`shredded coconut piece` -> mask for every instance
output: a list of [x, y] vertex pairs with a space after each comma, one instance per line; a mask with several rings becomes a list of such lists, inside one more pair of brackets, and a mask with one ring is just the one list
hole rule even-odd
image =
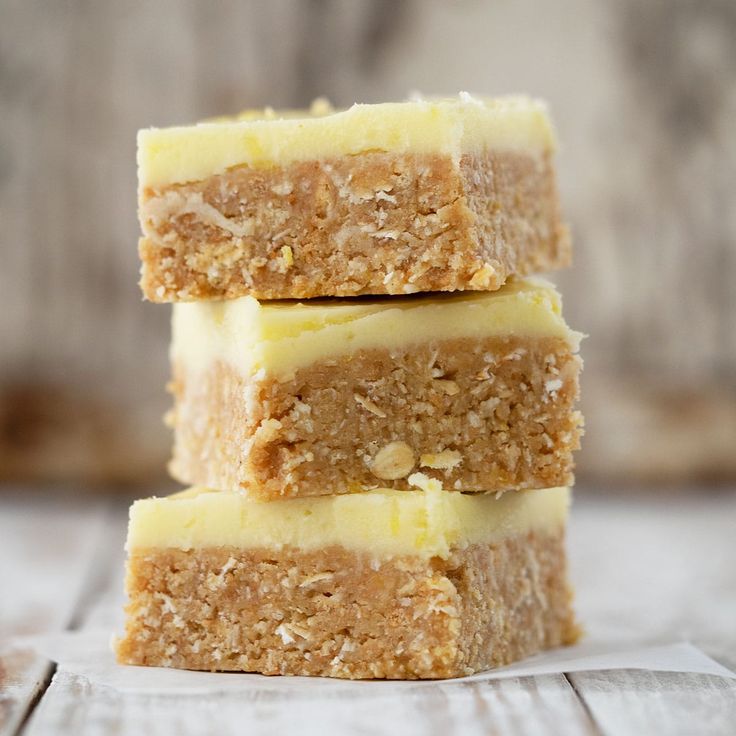
[[231, 555], [227, 561], [220, 571], [219, 576], [222, 577], [228, 572], [234, 568], [237, 562]]
[[376, 200], [381, 201], [386, 201], [392, 204], [397, 204], [397, 200], [395, 196], [387, 193], [383, 190], [378, 190], [376, 193]]
[[462, 456], [458, 451], [450, 450], [444, 450], [438, 453], [421, 454], [420, 459], [420, 466], [436, 469], [453, 469], [462, 462]]
[[283, 644], [289, 644], [295, 642], [296, 640], [291, 634], [288, 630], [284, 624], [280, 624], [276, 629], [275, 633], [281, 637]]
[[281, 247], [281, 255], [284, 266], [288, 269], [293, 265], [294, 261], [293, 255], [293, 251], [291, 247], [287, 245]]
[[474, 288], [484, 288], [489, 286], [493, 277], [496, 273], [495, 269], [489, 264], [485, 264], [474, 273], [470, 281], [470, 286]]
[[374, 402], [369, 399], [358, 394], [354, 394], [354, 400], [360, 405], [368, 411], [372, 413], [381, 418], [386, 418], [387, 414], [377, 406]]
[[283, 196], [287, 196], [293, 192], [293, 183], [287, 181], [274, 185], [271, 188], [272, 192], [278, 195]]
[[430, 477], [423, 473], [417, 472], [409, 476], [408, 479], [409, 484], [422, 490], [428, 493], [437, 492], [442, 492], [442, 485], [439, 480]]
[[299, 587], [306, 587], [314, 583], [319, 582], [324, 580], [328, 580], [333, 578], [333, 573], [327, 572], [320, 572], [305, 578], [299, 583]]
[[454, 396], [458, 394], [460, 389], [458, 385], [455, 381], [448, 379], [436, 379], [435, 384], [439, 386], [448, 396]]

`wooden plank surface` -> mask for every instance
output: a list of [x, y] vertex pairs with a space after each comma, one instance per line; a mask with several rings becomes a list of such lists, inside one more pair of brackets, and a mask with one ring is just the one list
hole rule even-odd
[[63, 630], [74, 623], [73, 619], [85, 591], [85, 584], [94, 568], [97, 551], [104, 546], [105, 503], [94, 499], [71, 500], [63, 497], [37, 497], [3, 495], [0, 507], [0, 736], [14, 734], [38, 695], [45, 689], [52, 670], [51, 663], [28, 648], [4, 652], [3, 645], [13, 637], [40, 634]]
[[569, 676], [577, 692], [593, 716], [600, 731], [608, 736], [629, 736], [633, 734], [666, 734], [670, 736], [730, 736], [736, 732], [736, 685], [734, 681], [711, 676], [675, 673], [657, 673], [621, 670], [620, 671], [573, 674]]
[[[702, 489], [698, 493], [633, 498], [629, 500], [600, 498], [586, 500], [582, 491], [578, 493], [570, 530], [571, 563], [581, 617], [589, 624], [590, 634], [603, 639], [637, 637], [652, 641], [688, 639], [729, 668], [736, 669], [736, 518], [736, 494]], [[717, 736], [736, 733], [736, 681], [701, 675], [631, 671], [576, 673], [568, 677], [602, 733], [612, 736], [653, 733], [680, 736]]]
[[[204, 698], [123, 693], [62, 671], [56, 673], [23, 729], [24, 736], [55, 734], [192, 734], [200, 732], [266, 734], [292, 733], [298, 722], [300, 734], [349, 733], [458, 734], [602, 734], [613, 736], [633, 733], [731, 735], [736, 718], [736, 682], [696, 675], [626, 671], [582, 673], [475, 683], [451, 683], [408, 687], [399, 701], [374, 688], [356, 700], [335, 689], [328, 698], [329, 709], [316, 711], [310, 694], [270, 688], [247, 693], [222, 693]], [[736, 569], [733, 565], [736, 494], [702, 494], [673, 498], [590, 498], [580, 491], [570, 531], [572, 571], [578, 593], [578, 608], [591, 637], [643, 638], [657, 643], [686, 637], [731, 668], [736, 664]], [[104, 523], [105, 535], [97, 534], [95, 561], [78, 596], [73, 623], [80, 628], [116, 630], [120, 620], [125, 509], [119, 502]], [[56, 521], [59, 529], [73, 530], [62, 505], [46, 511], [31, 503], [2, 519], [26, 518], [25, 535]], [[21, 526], [11, 543], [29, 551]], [[37, 513], [46, 521], [38, 526], [33, 520]]]
[[348, 697], [336, 690], [327, 707], [314, 708], [311, 694], [263, 692], [183, 698], [168, 696], [120, 695], [108, 689], [92, 685], [65, 673], [57, 674], [25, 733], [33, 736], [57, 734], [140, 734], [188, 736], [207, 732], [220, 735], [242, 733], [258, 736], [298, 733], [305, 736], [329, 734], [401, 734], [408, 736], [435, 734], [439, 736], [536, 733], [564, 736], [584, 736], [597, 733], [572, 689], [562, 675], [461, 685], [420, 686], [404, 691], [400, 699], [373, 690], [361, 698]]

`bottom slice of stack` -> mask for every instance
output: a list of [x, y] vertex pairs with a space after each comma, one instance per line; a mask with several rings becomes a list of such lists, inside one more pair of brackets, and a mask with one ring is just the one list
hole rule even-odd
[[116, 649], [122, 663], [197, 669], [358, 678], [444, 678], [461, 676], [508, 663], [547, 648], [574, 642], [578, 634], [571, 607], [571, 593], [567, 580], [564, 541], [570, 493], [566, 487], [513, 493], [500, 496], [443, 492], [439, 482], [418, 473], [410, 477], [415, 491], [376, 490], [358, 494], [260, 502], [239, 494], [194, 488], [170, 497], [137, 501], [132, 508], [128, 541], [128, 619], [126, 633]]

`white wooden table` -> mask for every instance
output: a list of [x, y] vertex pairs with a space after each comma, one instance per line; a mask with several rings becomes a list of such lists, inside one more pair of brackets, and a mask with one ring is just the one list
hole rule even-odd
[[[736, 492], [703, 490], [682, 494], [577, 494], [571, 529], [570, 554], [580, 616], [592, 631], [605, 636], [663, 642], [686, 638], [728, 667], [736, 669]], [[625, 670], [522, 678], [480, 683], [426, 685], [406, 688], [399, 706], [375, 689], [358, 701], [335, 695], [329, 716], [344, 734], [396, 733], [453, 735], [458, 734], [698, 734], [736, 734], [736, 682], [712, 676], [638, 672]], [[20, 635], [115, 626], [122, 582], [126, 503], [120, 499], [6, 491], [0, 493], [0, 642]], [[292, 688], [253, 698], [227, 692], [209, 698], [124, 693], [69, 676], [29, 649], [0, 655], [0, 736], [52, 734], [289, 734], [323, 734], [324, 717], [309, 711]]]

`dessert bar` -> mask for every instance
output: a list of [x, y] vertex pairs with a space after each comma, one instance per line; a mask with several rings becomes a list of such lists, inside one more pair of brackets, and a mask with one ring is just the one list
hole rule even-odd
[[513, 281], [497, 291], [419, 296], [260, 303], [253, 298], [174, 305], [172, 351], [174, 408], [168, 418], [175, 432], [171, 474], [183, 483], [227, 490], [244, 490], [263, 499], [362, 491], [380, 486], [406, 490], [410, 473], [420, 471], [441, 480], [445, 488], [456, 491], [501, 491], [569, 485], [572, 480], [572, 452], [578, 447], [582, 420], [575, 408], [581, 362], [577, 354], [580, 337], [562, 319], [559, 295], [547, 281], [530, 279]]
[[192, 489], [171, 497], [136, 501], [131, 510], [128, 541], [127, 630], [116, 646], [120, 663], [196, 669], [357, 678], [443, 678], [460, 676], [506, 664], [544, 649], [573, 642], [577, 637], [566, 570], [564, 532], [570, 493], [563, 487], [502, 496], [443, 492], [438, 482], [418, 474], [412, 478], [421, 491], [376, 490], [361, 495], [341, 495], [263, 503], [239, 494]]
[[567, 228], [561, 223], [553, 160], [555, 137], [543, 103], [523, 97], [479, 99], [463, 94], [458, 98], [356, 106], [336, 112], [323, 102], [307, 113], [256, 112], [186, 127], [142, 130], [138, 138], [139, 216], [143, 235], [138, 246], [142, 262], [142, 290], [148, 299], [158, 302], [228, 299], [249, 295], [262, 299], [414, 293], [420, 291], [495, 290], [512, 274], [523, 275], [567, 266], [571, 255]]

